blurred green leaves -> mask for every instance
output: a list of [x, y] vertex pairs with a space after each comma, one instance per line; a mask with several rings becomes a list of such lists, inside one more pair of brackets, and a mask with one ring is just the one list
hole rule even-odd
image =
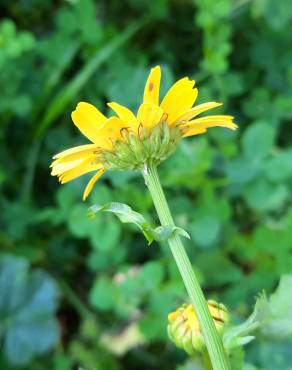
[[15, 24], [11, 19], [6, 19], [1, 22], [0, 29], [0, 43], [1, 47], [0, 62], [0, 68], [3, 67], [4, 63], [11, 60], [18, 58], [21, 54], [31, 50], [35, 44], [35, 40], [33, 36], [30, 32], [18, 32]]
[[242, 138], [243, 153], [247, 161], [253, 161], [260, 160], [266, 157], [270, 153], [273, 148], [275, 141], [275, 128], [270, 126], [265, 123], [257, 122], [252, 125], [246, 129]]
[[17, 365], [24, 365], [30, 362], [34, 356], [42, 354], [50, 350], [58, 343], [59, 337], [59, 326], [55, 317], [57, 306], [58, 290], [55, 281], [46, 273], [40, 270], [29, 272], [29, 266], [25, 259], [12, 257], [7, 255], [1, 258], [0, 263], [0, 289], [1, 293], [0, 308], [0, 337], [3, 342], [3, 349], [10, 363]]
[[174, 308], [174, 300], [181, 299], [184, 295], [184, 290], [183, 285], [177, 282], [165, 280], [166, 272], [166, 266], [157, 261], [152, 261], [140, 266], [133, 266], [122, 270], [115, 273], [112, 277], [106, 276], [97, 277], [89, 296], [91, 304], [100, 312], [106, 312], [117, 315], [122, 321], [126, 321], [130, 318], [138, 322], [139, 326], [141, 332], [147, 340], [165, 340], [167, 335], [166, 329], [167, 317], [168, 313]]
[[74, 96], [75, 96], [101, 64], [111, 57], [114, 52], [129, 39], [146, 23], [145, 19], [135, 22], [126, 30], [119, 34], [112, 40], [106, 44], [92, 56], [78, 74], [76, 74], [72, 80], [68, 84], [64, 86], [60, 93], [55, 97], [49, 106], [42, 120], [39, 124], [36, 134], [37, 138], [41, 136], [49, 125], [53, 123], [54, 121]]
[[[207, 134], [184, 140], [174, 155], [158, 169], [177, 225], [189, 231], [192, 241], [185, 240], [188, 252], [208, 297], [223, 301], [230, 309], [236, 321], [244, 322], [259, 291], [273, 292], [282, 274], [290, 274], [292, 264], [292, 214], [291, 201], [292, 161], [291, 140], [292, 97], [291, 6], [288, 0], [243, 1], [217, 0], [173, 1], [159, 0], [155, 2], [130, 0], [109, 2], [88, 0], [58, 2], [26, 1], [1, 3], [5, 18], [0, 22], [0, 83], [1, 87], [0, 168], [1, 206], [0, 235], [1, 255], [19, 255], [34, 266], [53, 272], [70, 286], [85, 307], [90, 306], [94, 320], [85, 320], [65, 292], [60, 308], [63, 342], [49, 356], [35, 357], [35, 352], [28, 347], [27, 356], [33, 358], [23, 370], [66, 370], [81, 366], [87, 370], [153, 368], [172, 370], [177, 368], [200, 369], [201, 363], [188, 361], [166, 344], [166, 315], [187, 298], [167, 247], [148, 248], [138, 226], [123, 223], [104, 211], [89, 221], [85, 215], [90, 204], [125, 203], [152, 223], [159, 225], [153, 207], [139, 173], [108, 173], [95, 187], [87, 204], [82, 203], [81, 195], [88, 179], [84, 177], [62, 186], [50, 176], [48, 167], [52, 155], [67, 148], [84, 143], [70, 118], [70, 113], [78, 101], [89, 101], [108, 114], [105, 101], [116, 101], [135, 110], [142, 97], [144, 82], [150, 67], [161, 63], [163, 69], [162, 90], [163, 94], [176, 78], [187, 76], [194, 78], [199, 89], [198, 104], [209, 99], [225, 103], [218, 114], [233, 114], [240, 128], [234, 134], [220, 128], [209, 130]], [[274, 342], [263, 335], [245, 348], [245, 369], [286, 370], [292, 361], [289, 341]], [[130, 349], [118, 358], [103, 347], [100, 338], [104, 335], [119, 336], [130, 323], [138, 327], [148, 343]], [[49, 283], [42, 285], [34, 270], [26, 275], [24, 286], [30, 286], [33, 292], [48, 290]], [[281, 304], [267, 304], [285, 317], [285, 291], [289, 296], [287, 285], [279, 294]], [[0, 292], [0, 306], [3, 294], [15, 292], [6, 281]], [[5, 355], [0, 356], [0, 368], [11, 370]], [[16, 276], [26, 269], [9, 261]], [[21, 350], [14, 360], [22, 361], [25, 356]], [[244, 356], [242, 352], [234, 361], [241, 364]], [[44, 140], [31, 143], [42, 132]], [[51, 340], [51, 335], [41, 338], [40, 343]], [[26, 343], [35, 340], [25, 333]], [[15, 297], [21, 299], [28, 287]], [[52, 330], [41, 323], [44, 332]], [[32, 282], [35, 278], [37, 287], [33, 291]], [[286, 327], [286, 320], [276, 323]], [[54, 319], [54, 309], [49, 316]]]

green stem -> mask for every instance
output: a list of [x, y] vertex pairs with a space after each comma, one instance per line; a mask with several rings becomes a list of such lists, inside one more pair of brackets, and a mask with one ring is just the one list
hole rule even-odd
[[[194, 306], [202, 331], [211, 362], [214, 370], [231, 370], [230, 364], [225, 352], [222, 341], [217, 331], [212, 318], [208, 309], [207, 304], [202, 291], [180, 238], [178, 235], [174, 235], [168, 239], [168, 242], [172, 253], [183, 280], [185, 286], [191, 301]], [[159, 218], [162, 225], [175, 225], [171, 214], [162, 188], [160, 183], [156, 166], [150, 163], [144, 169], [143, 174], [145, 181], [151, 195]]]
[[205, 351], [202, 353], [202, 357], [204, 368], [206, 370], [212, 370], [212, 365], [210, 361], [210, 357], [207, 351]]

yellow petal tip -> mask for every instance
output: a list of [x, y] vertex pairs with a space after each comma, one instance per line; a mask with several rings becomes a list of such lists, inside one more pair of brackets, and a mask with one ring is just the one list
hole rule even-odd
[[161, 71], [161, 69], [160, 65], [156, 65], [156, 66], [151, 68], [151, 71]]

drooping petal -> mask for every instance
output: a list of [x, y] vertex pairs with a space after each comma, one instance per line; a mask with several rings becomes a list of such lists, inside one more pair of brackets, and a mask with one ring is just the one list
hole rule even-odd
[[98, 162], [97, 161], [96, 159], [88, 158], [83, 161], [77, 166], [59, 175], [59, 181], [63, 184], [68, 182], [74, 179], [79, 177], [84, 174], [88, 172], [95, 171], [101, 168], [102, 168], [102, 164]]
[[144, 90], [143, 102], [146, 103], [151, 103], [157, 105], [159, 104], [159, 93], [160, 89], [161, 71], [160, 66], [155, 66], [157, 67], [152, 68], [148, 77]]
[[156, 105], [149, 103], [144, 103], [140, 105], [138, 112], [137, 117], [139, 124], [146, 128], [151, 128], [157, 125], [160, 121], [164, 113], [162, 109]]
[[62, 159], [59, 159], [60, 162], [56, 163], [53, 162], [51, 166], [52, 166], [52, 168], [51, 175], [53, 176], [60, 175], [65, 172], [70, 170], [76, 167], [80, 164], [86, 159], [89, 158], [88, 155], [87, 157], [83, 157], [79, 159], [71, 161], [62, 161]]
[[205, 133], [207, 130], [207, 128], [201, 127], [194, 127], [190, 128], [187, 128], [187, 129], [183, 131], [183, 133], [182, 137], [186, 137], [193, 136]]
[[112, 102], [107, 104], [111, 109], [115, 111], [119, 118], [124, 122], [127, 127], [129, 127], [135, 131], [136, 131], [138, 127], [138, 123], [137, 119], [131, 110], [130, 110], [126, 107], [114, 102]]
[[193, 88], [195, 83], [194, 81], [187, 78], [182, 78], [173, 85], [168, 91], [162, 101], [161, 107], [167, 115], [167, 122], [171, 125], [176, 121], [178, 117], [179, 117], [191, 108], [195, 102], [198, 94], [198, 90]]
[[232, 116], [222, 115], [215, 115], [213, 116], [203, 117], [190, 121], [185, 125], [181, 125], [183, 132], [183, 137], [191, 136], [200, 134], [206, 132], [208, 128], [215, 127], [223, 127], [228, 128], [232, 130], [235, 130], [238, 126], [233, 122], [233, 118]]
[[68, 161], [72, 161], [80, 159], [92, 154], [92, 155], [96, 153], [98, 151], [99, 147], [94, 144], [90, 144], [86, 145], [83, 145], [71, 148], [59, 153], [53, 157], [54, 161], [52, 162], [51, 167], [58, 163]]
[[104, 168], [101, 168], [90, 180], [87, 185], [84, 191], [83, 196], [83, 200], [84, 202], [90, 193], [94, 185], [99, 178], [104, 174], [105, 170]]
[[104, 123], [107, 118], [95, 107], [88, 103], [80, 102], [72, 113], [71, 116], [74, 123], [83, 134], [85, 136], [91, 141], [98, 144], [99, 142], [98, 128]]
[[196, 106], [191, 109], [179, 117], [177, 119], [178, 122], [183, 122], [183, 121], [187, 122], [201, 113], [202, 113], [210, 109], [221, 106], [222, 104], [223, 103], [212, 102], [208, 102]]

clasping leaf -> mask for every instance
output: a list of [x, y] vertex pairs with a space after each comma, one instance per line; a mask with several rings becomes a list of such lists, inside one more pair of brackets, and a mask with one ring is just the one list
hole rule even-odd
[[88, 217], [92, 219], [97, 213], [101, 211], [110, 212], [114, 214], [119, 218], [122, 223], [132, 223], [136, 225], [142, 232], [147, 240], [149, 245], [153, 242], [153, 240], [160, 242], [165, 241], [175, 234], [190, 238], [189, 234], [183, 229], [172, 225], [161, 226], [154, 228], [145, 220], [144, 216], [139, 213], [135, 211], [129, 206], [125, 204], [117, 202], [112, 202], [104, 205], [95, 204], [89, 208], [88, 213]]

